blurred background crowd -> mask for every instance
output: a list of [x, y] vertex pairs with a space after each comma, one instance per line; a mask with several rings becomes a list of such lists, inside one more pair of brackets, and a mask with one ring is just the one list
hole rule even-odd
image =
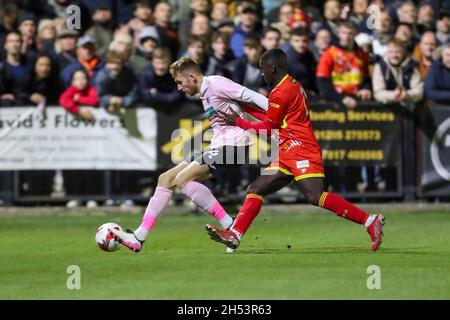
[[[88, 120], [93, 118], [92, 113], [78, 106], [87, 105], [115, 110], [140, 104], [168, 113], [178, 107], [185, 97], [178, 92], [168, 72], [169, 64], [181, 56], [189, 56], [198, 61], [206, 75], [220, 74], [266, 95], [270, 89], [264, 83], [258, 68], [259, 57], [267, 49], [281, 47], [288, 54], [290, 73], [302, 83], [312, 100], [325, 100], [339, 103], [349, 108], [355, 107], [358, 100], [375, 100], [383, 103], [398, 102], [417, 102], [423, 99], [450, 102], [450, 2], [436, 0], [413, 1], [381, 0], [326, 1], [284, 0], [259, 0], [247, 1], [215, 0], [167, 1], [145, 0], [132, 1], [124, 0], [23, 0], [14, 1], [2, 0], [0, 10], [0, 88], [1, 106], [58, 104]], [[80, 8], [81, 30], [69, 30], [66, 25], [67, 8], [74, 4]]]
[[[394, 103], [407, 106], [429, 101], [450, 105], [450, 1], [440, 0], [316, 0], [253, 0], [245, 1], [223, 0], [75, 0], [0, 0], [0, 107], [34, 105], [42, 109], [47, 105], [58, 105], [86, 120], [96, 118], [87, 106], [115, 111], [130, 107], [147, 107], [166, 114], [176, 112], [186, 101], [195, 102], [197, 98], [189, 98], [180, 93], [169, 73], [169, 65], [181, 56], [189, 56], [197, 61], [206, 75], [222, 75], [265, 95], [271, 91], [264, 82], [258, 65], [261, 54], [268, 49], [281, 47], [288, 55], [290, 74], [302, 83], [311, 102], [329, 101], [345, 108], [356, 108], [361, 102], [374, 101], [384, 104]], [[80, 13], [80, 29], [68, 28], [68, 7], [76, 5]], [[364, 165], [358, 179], [357, 191], [364, 192], [368, 187], [367, 169]], [[387, 187], [376, 166], [373, 174], [378, 191]]]

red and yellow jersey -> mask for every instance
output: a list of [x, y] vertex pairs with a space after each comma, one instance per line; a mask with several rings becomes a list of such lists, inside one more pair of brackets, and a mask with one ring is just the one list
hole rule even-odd
[[265, 118], [279, 129], [279, 138], [280, 152], [287, 151], [300, 145], [309, 152], [321, 154], [320, 147], [315, 137], [309, 115], [309, 105], [306, 94], [301, 84], [289, 75], [286, 75], [280, 82], [271, 92], [269, 96], [269, 107]]
[[357, 47], [354, 51], [347, 51], [337, 46], [334, 45], [324, 51], [319, 61], [316, 72], [317, 77], [331, 78], [331, 80], [336, 91], [342, 94], [348, 94], [355, 95], [364, 81], [364, 78], [369, 76], [369, 57], [364, 51]]

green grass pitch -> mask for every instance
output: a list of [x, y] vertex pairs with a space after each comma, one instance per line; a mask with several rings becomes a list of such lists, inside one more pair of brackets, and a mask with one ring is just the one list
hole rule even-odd
[[[2, 251], [0, 257], [0, 299], [420, 299], [450, 299], [450, 212], [413, 213], [409, 212], [386, 212], [385, 240], [379, 252], [371, 253], [369, 237], [362, 227], [326, 213], [270, 213], [266, 211], [259, 216], [235, 254], [226, 254], [223, 246], [211, 241], [204, 230], [204, 224], [213, 221], [208, 215], [164, 215], [146, 242], [143, 252], [135, 254], [125, 248], [113, 253], [106, 253], [97, 248], [94, 239], [96, 228], [104, 222], [116, 222], [125, 227], [135, 227], [140, 221], [140, 215], [89, 216], [81, 217], [0, 217], [0, 240]], [[81, 290], [68, 290], [65, 284], [70, 275], [66, 273], [68, 265], [78, 265], [81, 271]], [[367, 268], [372, 265], [380, 266], [381, 275], [381, 289], [368, 290], [367, 285]]]

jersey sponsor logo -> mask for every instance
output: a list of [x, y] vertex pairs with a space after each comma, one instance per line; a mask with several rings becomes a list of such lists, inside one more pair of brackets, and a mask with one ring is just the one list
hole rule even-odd
[[309, 160], [300, 160], [302, 161], [298, 161], [297, 160], [296, 165], [298, 169], [305, 168], [309, 168], [310, 165]]
[[270, 106], [274, 108], [277, 108], [277, 110], [280, 106], [281, 105], [271, 102], [270, 101], [269, 106]]
[[296, 140], [280, 140], [280, 143], [279, 150], [284, 152], [292, 150], [293, 148], [301, 146], [302, 144], [300, 141]]

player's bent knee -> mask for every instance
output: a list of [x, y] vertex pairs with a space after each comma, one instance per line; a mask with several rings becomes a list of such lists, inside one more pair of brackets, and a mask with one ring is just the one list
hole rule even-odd
[[174, 184], [174, 175], [169, 172], [163, 172], [158, 178], [158, 186], [169, 189], [170, 188], [172, 188]]
[[314, 192], [307, 192], [306, 191], [305, 196], [308, 202], [309, 203], [315, 206], [318, 206], [320, 200], [321, 194]]
[[176, 175], [173, 182], [177, 187], [181, 189], [185, 187], [188, 182], [192, 180], [189, 176], [183, 173], [180, 173]]
[[263, 188], [262, 188], [257, 185], [252, 185], [252, 184], [248, 186], [247, 190], [247, 194], [253, 193], [254, 194], [263, 195]]

